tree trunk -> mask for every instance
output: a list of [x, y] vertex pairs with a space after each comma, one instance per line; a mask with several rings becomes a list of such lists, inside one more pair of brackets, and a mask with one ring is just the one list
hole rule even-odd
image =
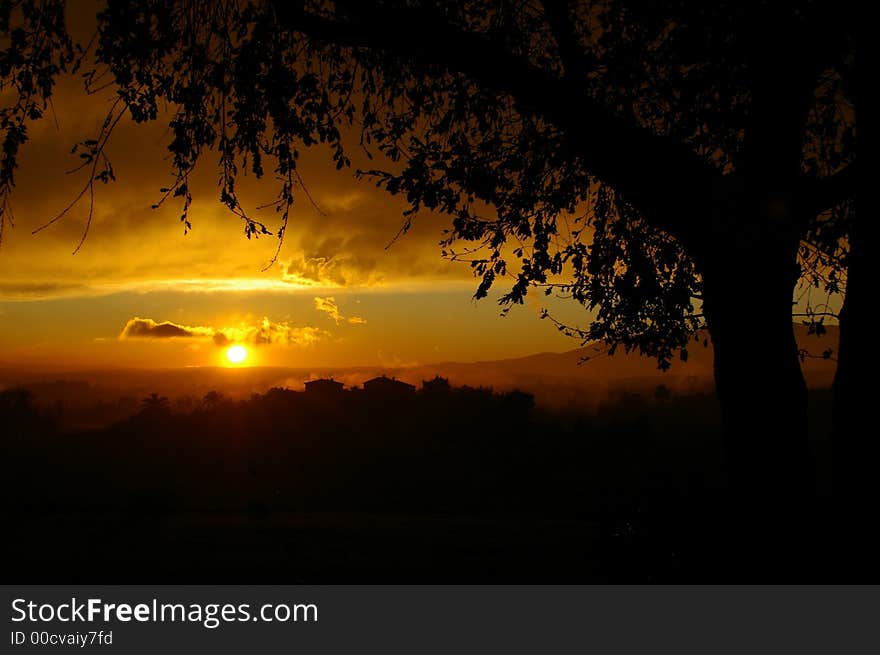
[[796, 541], [812, 496], [814, 473], [808, 438], [807, 393], [793, 328], [792, 299], [798, 276], [796, 264], [796, 243], [785, 248], [754, 241], [745, 249], [730, 240], [703, 262], [703, 308], [714, 349], [714, 377], [722, 416], [725, 457], [731, 495], [726, 538], [728, 547], [737, 550], [738, 563], [749, 572], [762, 571], [762, 581], [793, 580], [798, 558]]
[[[794, 333], [791, 309], [794, 283], [787, 276], [773, 275], [765, 270], [752, 282], [738, 272], [704, 275], [704, 309], [714, 349], [714, 371], [717, 395], [721, 406], [726, 458], [732, 485], [740, 493], [758, 494], [765, 500], [800, 497], [812, 486], [812, 466], [809, 454], [807, 424], [807, 394]], [[750, 265], [740, 263], [740, 270]]]

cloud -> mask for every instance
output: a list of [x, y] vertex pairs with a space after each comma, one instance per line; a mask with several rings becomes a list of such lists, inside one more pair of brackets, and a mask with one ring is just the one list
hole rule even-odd
[[322, 312], [327, 313], [330, 318], [338, 325], [343, 318], [339, 311], [339, 309], [334, 297], [328, 297], [324, 298], [320, 297], [314, 297], [314, 305], [316, 310]]
[[250, 343], [254, 345], [277, 344], [310, 345], [322, 339], [331, 336], [328, 332], [319, 328], [311, 326], [293, 326], [286, 322], [279, 323], [273, 322], [264, 317], [258, 325], [245, 327], [243, 335], [240, 329], [230, 328], [226, 333], [227, 337], [231, 335], [235, 337], [235, 341]]
[[314, 297], [314, 305], [316, 310], [325, 313], [338, 325], [342, 322], [346, 322], [353, 325], [362, 325], [367, 323], [366, 319], [359, 316], [346, 317], [342, 315], [336, 302], [334, 297]]
[[83, 295], [87, 289], [86, 285], [57, 282], [35, 282], [21, 281], [9, 283], [0, 283], [0, 301], [10, 300], [15, 301], [29, 300]]
[[301, 254], [284, 263], [282, 269], [282, 278], [285, 282], [299, 285], [319, 287], [336, 288], [350, 286], [373, 286], [378, 282], [372, 274], [373, 266], [368, 263], [360, 262], [357, 257], [346, 255], [316, 256], [308, 256]]
[[181, 325], [167, 321], [159, 323], [152, 319], [136, 317], [129, 320], [124, 327], [120, 335], [120, 339], [144, 338], [149, 339], [183, 338], [202, 337], [211, 337], [214, 333], [213, 329], [201, 326], [193, 327]]
[[160, 323], [148, 318], [135, 317], [128, 321], [120, 334], [120, 339], [153, 339], [196, 338], [209, 339], [217, 346], [221, 347], [235, 343], [247, 343], [254, 346], [277, 344], [308, 346], [332, 335], [319, 327], [291, 325], [287, 322], [273, 322], [267, 316], [254, 324], [242, 324], [230, 327], [186, 326], [166, 321]]
[[343, 193], [335, 192], [327, 195], [318, 200], [318, 204], [321, 209], [327, 211], [334, 213], [351, 211], [364, 203], [365, 196], [364, 192], [357, 190], [342, 192]]

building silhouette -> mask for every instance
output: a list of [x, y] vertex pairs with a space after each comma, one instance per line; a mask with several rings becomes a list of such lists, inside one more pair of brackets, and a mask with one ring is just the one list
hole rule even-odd
[[414, 385], [383, 375], [363, 382], [364, 392], [377, 399], [396, 399], [405, 398], [414, 395], [416, 390]]
[[343, 393], [344, 387], [342, 382], [336, 381], [332, 379], [318, 379], [305, 382], [305, 391], [308, 396], [314, 398], [324, 398], [337, 397]]

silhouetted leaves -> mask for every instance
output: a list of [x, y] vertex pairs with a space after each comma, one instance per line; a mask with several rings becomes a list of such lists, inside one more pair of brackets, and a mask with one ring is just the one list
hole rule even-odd
[[[84, 141], [78, 154], [91, 169], [88, 185], [116, 179], [103, 147], [122, 111], [137, 122], [156, 120], [167, 106], [173, 180], [154, 207], [171, 197], [180, 202], [183, 230], [191, 230], [189, 176], [206, 154], [217, 159], [219, 201], [242, 221], [247, 239], [275, 233], [281, 241], [295, 201], [304, 189], [297, 162], [303, 148], [323, 146], [337, 171], [351, 167], [351, 148], [364, 152], [375, 167], [355, 173], [408, 203], [400, 235], [424, 209], [451, 217], [440, 246], [447, 259], [470, 262], [479, 282], [474, 297], [482, 298], [503, 281], [502, 305], [522, 304], [530, 288], [575, 299], [592, 312], [589, 326], [564, 328], [584, 340], [599, 339], [656, 357], [663, 369], [701, 323], [701, 281], [692, 257], [714, 251], [706, 243], [716, 212], [737, 234], [769, 228], [750, 224], [738, 179], [750, 155], [745, 146], [757, 96], [779, 50], [810, 43], [809, 65], [816, 65], [815, 97], [806, 116], [802, 167], [806, 182], [826, 179], [854, 160], [855, 114], [847, 103], [847, 82], [854, 68], [854, 36], [817, 10], [717, 3], [710, 7], [684, 2], [639, 6], [613, 1], [573, 4], [568, 12], [546, 12], [540, 4], [511, 7], [498, 1], [303, 3], [184, 0], [110, 1], [100, 14], [92, 66], [81, 75], [89, 91], [112, 83], [118, 100], [98, 138]], [[12, 39], [0, 62], [3, 85], [12, 85], [25, 101], [3, 113], [4, 153], [0, 183], [5, 204], [27, 121], [41, 116], [58, 73], [68, 67], [76, 52], [63, 28], [63, 2], [49, 2], [39, 10], [25, 3], [6, 5], [0, 23]], [[845, 201], [806, 218], [801, 263], [808, 285], [837, 294], [846, 264], [844, 240], [855, 205]], [[690, 204], [710, 191], [693, 181], [664, 178], [665, 168], [676, 169], [679, 152], [692, 168], [729, 182], [719, 207], [704, 206], [705, 220], [687, 216], [687, 229], [665, 229], [693, 210]], [[274, 208], [277, 228], [259, 219], [239, 201], [236, 179], [247, 173], [276, 180], [277, 197], [260, 208]], [[614, 158], [616, 169], [640, 166], [651, 138], [673, 147], [634, 184], [615, 187], [621, 175], [607, 175], [602, 158]], [[620, 152], [601, 152], [602, 131], [618, 124], [634, 145], [616, 144]], [[543, 89], [561, 94], [550, 107], [538, 96]], [[810, 41], [819, 28], [828, 43]], [[37, 42], [32, 34], [43, 30], [47, 39]], [[652, 190], [648, 202], [636, 187]], [[438, 34], [451, 37], [437, 47]]]

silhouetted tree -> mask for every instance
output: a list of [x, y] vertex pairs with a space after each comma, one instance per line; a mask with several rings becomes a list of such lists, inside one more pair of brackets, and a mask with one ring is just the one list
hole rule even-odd
[[33, 406], [33, 398], [31, 392], [26, 389], [13, 388], [0, 391], [0, 421], [4, 426], [4, 431], [8, 432], [9, 438], [23, 438], [27, 435], [25, 428], [30, 427], [35, 421], [37, 416]]
[[451, 386], [448, 379], [437, 375], [432, 380], [423, 380], [420, 391], [423, 395], [440, 396], [448, 396], [451, 391]]
[[170, 403], [167, 397], [154, 392], [141, 400], [142, 408], [141, 415], [147, 417], [153, 418], [165, 416], [170, 413]]
[[21, 388], [11, 388], [0, 391], [0, 412], [3, 412], [4, 417], [12, 415], [30, 413], [32, 409], [33, 396], [30, 390]]
[[207, 411], [216, 411], [223, 403], [225, 399], [222, 393], [215, 390], [211, 390], [205, 394], [201, 401], [201, 407]]
[[[785, 498], [809, 485], [805, 387], [792, 327], [792, 294], [804, 269], [844, 268], [845, 258], [811, 258], [801, 250], [828, 252], [849, 236], [855, 193], [854, 22], [840, 3], [693, 3], [563, 2], [340, 0], [242, 2], [110, 1], [100, 15], [94, 67], [85, 73], [87, 87], [112, 78], [118, 94], [99, 135], [78, 145], [91, 185], [114, 178], [104, 150], [113, 128], [126, 113], [137, 122], [159, 119], [161, 105], [170, 103], [174, 184], [162, 193], [183, 200], [182, 223], [189, 229], [189, 173], [207, 150], [219, 152], [221, 201], [242, 220], [248, 237], [273, 231], [243, 208], [236, 195], [235, 176], [244, 168], [279, 179], [276, 203], [282, 238], [299, 180], [296, 161], [303, 147], [326, 144], [338, 169], [349, 166], [352, 146], [382, 157], [361, 175], [410, 202], [403, 231], [423, 208], [453, 217], [442, 252], [451, 259], [468, 259], [481, 280], [475, 296], [484, 297], [498, 277], [514, 280], [502, 303], [521, 303], [531, 286], [567, 294], [596, 312], [590, 327], [569, 333], [652, 355], [666, 368], [676, 352], [686, 359], [689, 335], [706, 323], [714, 345], [716, 386], [722, 408], [728, 461], [735, 481], [764, 498]], [[57, 75], [78, 57], [64, 30], [62, 2], [44, 2], [40, 12], [24, 3], [5, 3], [0, 26], [12, 40], [0, 63], [2, 78], [22, 99], [1, 117], [6, 131], [0, 190], [5, 204], [28, 119], [40, 117]]]

